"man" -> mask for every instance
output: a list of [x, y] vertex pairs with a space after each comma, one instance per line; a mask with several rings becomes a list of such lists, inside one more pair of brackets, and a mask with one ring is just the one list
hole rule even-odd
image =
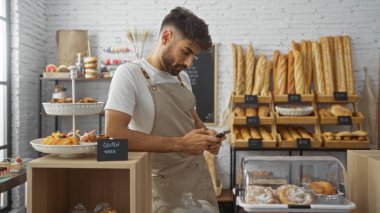
[[191, 66], [195, 57], [203, 50], [209, 50], [212, 45], [207, 24], [185, 8], [177, 7], [170, 12], [164, 19], [161, 26], [158, 42], [150, 54], [146, 57], [133, 63], [128, 63], [119, 67], [114, 76], [110, 88], [108, 100], [105, 109], [106, 134], [114, 138], [127, 138], [129, 142], [129, 150], [138, 151], [151, 151], [152, 167], [152, 182], [153, 212], [168, 212], [181, 206], [181, 199], [185, 193], [192, 193], [193, 198], [199, 200], [205, 200], [212, 204], [217, 209], [217, 203], [210, 175], [202, 153], [206, 150], [214, 154], [218, 154], [223, 139], [215, 137], [216, 132], [206, 128], [198, 116], [195, 107], [195, 98], [192, 92], [189, 77], [183, 70]]

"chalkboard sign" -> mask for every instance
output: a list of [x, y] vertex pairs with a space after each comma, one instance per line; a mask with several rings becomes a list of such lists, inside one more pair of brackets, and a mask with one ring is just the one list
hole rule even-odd
[[193, 61], [193, 66], [186, 70], [185, 70], [189, 76], [191, 82], [192, 90], [196, 98], [196, 106], [197, 112], [200, 118], [204, 123], [209, 124], [216, 124], [217, 116], [216, 118], [217, 112], [217, 45], [214, 44], [210, 52], [203, 51], [199, 54], [197, 59]]
[[98, 141], [97, 148], [97, 160], [100, 161], [117, 161], [128, 160], [128, 140], [126, 139], [102, 139]]

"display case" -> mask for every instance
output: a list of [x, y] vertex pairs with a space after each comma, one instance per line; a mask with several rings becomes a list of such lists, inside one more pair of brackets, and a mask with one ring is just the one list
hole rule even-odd
[[355, 208], [355, 204], [345, 197], [346, 187], [346, 172], [344, 167], [340, 161], [335, 158], [326, 156], [320, 157], [288, 156], [275, 157], [261, 156], [252, 156], [243, 158], [242, 163], [242, 185], [237, 191], [236, 204], [242, 208], [247, 212], [342, 212], [347, 212]]

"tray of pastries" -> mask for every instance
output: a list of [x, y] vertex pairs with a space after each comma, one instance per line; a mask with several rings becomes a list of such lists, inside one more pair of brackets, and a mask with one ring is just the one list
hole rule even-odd
[[50, 102], [44, 103], [43, 104], [46, 114], [51, 115], [88, 115], [99, 114], [103, 109], [104, 102], [99, 102], [94, 98], [88, 97], [86, 97], [79, 100], [75, 103], [71, 103], [73, 102], [72, 98], [53, 98]]

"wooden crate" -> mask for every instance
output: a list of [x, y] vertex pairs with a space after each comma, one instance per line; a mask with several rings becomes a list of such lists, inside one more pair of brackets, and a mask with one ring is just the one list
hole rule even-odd
[[347, 157], [347, 171], [348, 181], [347, 194], [349, 199], [356, 204], [356, 209], [352, 210], [351, 213], [375, 213], [380, 212], [379, 200], [380, 194], [380, 185], [378, 184], [378, 180], [380, 168], [380, 150], [348, 150]]
[[320, 103], [355, 103], [353, 102], [357, 103], [359, 101], [359, 97], [358, 95], [354, 95], [350, 96], [350, 95], [346, 98], [349, 100], [345, 101], [336, 101], [334, 97], [335, 96], [321, 95], [316, 95], [317, 97], [317, 102]]
[[[270, 125], [274, 124], [274, 117], [272, 113], [270, 111], [270, 116], [266, 117], [260, 117], [260, 125]], [[246, 125], [247, 123], [247, 117], [238, 117], [232, 116], [233, 118], [232, 122], [237, 125]]]
[[[320, 122], [321, 124], [338, 125], [338, 118], [336, 117], [325, 117], [321, 114], [319, 112]], [[352, 124], [360, 124], [364, 121], [364, 117], [362, 113], [360, 112], [354, 112], [352, 118]]]
[[[234, 93], [232, 93], [232, 103], [244, 103], [245, 97], [244, 95], [237, 95]], [[269, 96], [258, 96], [257, 95], [258, 103], [271, 103], [272, 101], [272, 95], [271, 92]]]
[[27, 213], [66, 213], [78, 203], [82, 203], [91, 212], [98, 203], [105, 202], [109, 203], [117, 212], [139, 212], [146, 213], [151, 212], [151, 163], [148, 153], [138, 152], [133, 152], [128, 154], [130, 160], [126, 161], [102, 162], [97, 162], [95, 153], [82, 158], [74, 158], [66, 159], [57, 157], [57, 155], [49, 155], [32, 161], [28, 164], [27, 179], [28, 182]]
[[[278, 134], [278, 146], [284, 148], [297, 148], [297, 141], [287, 141], [283, 140], [280, 134]], [[322, 145], [322, 141], [317, 139], [321, 137], [317, 135], [316, 135], [314, 139], [311, 140], [311, 148], [320, 148]]]
[[[249, 146], [249, 141], [240, 139], [236, 139], [236, 135], [232, 132], [231, 137], [231, 146], [241, 148], [248, 148]], [[262, 147], [265, 148], [271, 148], [276, 147], [277, 143], [277, 139], [274, 127], [273, 128], [273, 124], [271, 127], [271, 133], [273, 140], [268, 140], [262, 141]], [[247, 128], [249, 128], [248, 126]]]
[[[274, 102], [277, 103], [287, 103], [288, 101], [288, 94], [284, 95], [274, 95]], [[301, 102], [315, 102], [315, 98], [314, 94], [302, 94], [301, 97]]]
[[338, 141], [334, 140], [335, 141], [327, 140], [325, 136], [326, 135], [322, 135], [323, 143], [324, 141], [324, 146], [328, 148], [357, 148], [368, 148], [369, 145], [368, 136], [366, 141], [346, 141], [342, 140]]

